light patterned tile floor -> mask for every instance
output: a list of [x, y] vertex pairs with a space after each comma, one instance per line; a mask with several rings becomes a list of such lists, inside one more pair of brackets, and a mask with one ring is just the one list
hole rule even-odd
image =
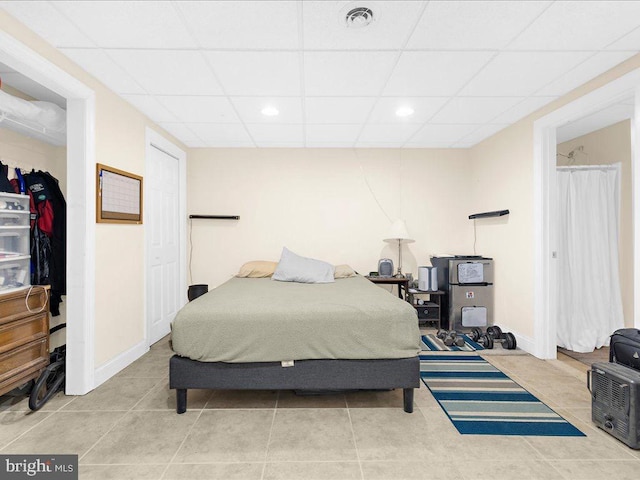
[[586, 388], [586, 367], [572, 360], [542, 361], [528, 355], [500, 355], [494, 351], [487, 359], [550, 405], [587, 435], [583, 438], [543, 437], [460, 436], [425, 386], [416, 391], [414, 414], [403, 413], [401, 391], [342, 393], [324, 396], [303, 396], [292, 392], [264, 391], [253, 392], [193, 390], [189, 392], [189, 411], [184, 416], [175, 414], [175, 392], [168, 390], [167, 367], [171, 353], [166, 339], [153, 346], [149, 353], [86, 396], [72, 398], [59, 393], [42, 411], [30, 412], [25, 399], [0, 398], [0, 453], [58, 452], [80, 455], [80, 479], [157, 480], [181, 479], [268, 480], [318, 480], [505, 479], [636, 479], [640, 468], [640, 451], [632, 450], [591, 423], [590, 396]]

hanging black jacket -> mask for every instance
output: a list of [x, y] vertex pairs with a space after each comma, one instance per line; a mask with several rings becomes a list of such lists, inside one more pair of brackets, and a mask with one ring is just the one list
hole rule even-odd
[[[66, 294], [66, 202], [56, 179], [50, 173], [40, 171], [36, 172], [32, 170], [32, 172], [24, 175], [26, 186], [31, 191], [36, 206], [41, 202], [49, 201], [53, 210], [53, 228], [49, 239], [50, 247], [50, 257], [48, 261], [48, 271], [33, 272], [32, 279], [42, 282], [48, 281], [51, 286], [50, 311], [53, 316], [59, 315], [59, 305], [62, 301], [61, 296]], [[41, 240], [43, 233], [39, 232]], [[46, 256], [42, 261], [47, 261]], [[38, 265], [34, 263], [37, 270]]]

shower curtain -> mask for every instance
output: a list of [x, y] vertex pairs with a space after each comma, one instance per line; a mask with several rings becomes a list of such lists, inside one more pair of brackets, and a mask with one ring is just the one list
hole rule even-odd
[[559, 217], [558, 234], [558, 302], [557, 346], [574, 351], [586, 353], [606, 345], [613, 331], [624, 326], [620, 286], [618, 257], [619, 185], [620, 163], [613, 166], [557, 168]]

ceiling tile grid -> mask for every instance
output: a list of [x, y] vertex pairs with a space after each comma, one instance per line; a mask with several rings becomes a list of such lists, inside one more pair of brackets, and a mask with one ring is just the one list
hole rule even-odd
[[[186, 145], [194, 147], [345, 147], [467, 148], [481, 141], [640, 52], [640, 1], [485, 1], [471, 0], [391, 1], [267, 0], [263, 1], [70, 1], [0, 2], [1, 7]], [[36, 88], [22, 81], [24, 88], [40, 95]], [[266, 106], [278, 111], [270, 116], [262, 113]], [[2, 80], [20, 83], [11, 73]]]

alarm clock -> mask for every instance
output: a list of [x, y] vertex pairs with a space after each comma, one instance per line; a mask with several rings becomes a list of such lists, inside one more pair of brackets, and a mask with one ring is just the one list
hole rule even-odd
[[387, 258], [379, 259], [378, 268], [378, 273], [380, 277], [392, 277], [394, 269], [392, 260]]

